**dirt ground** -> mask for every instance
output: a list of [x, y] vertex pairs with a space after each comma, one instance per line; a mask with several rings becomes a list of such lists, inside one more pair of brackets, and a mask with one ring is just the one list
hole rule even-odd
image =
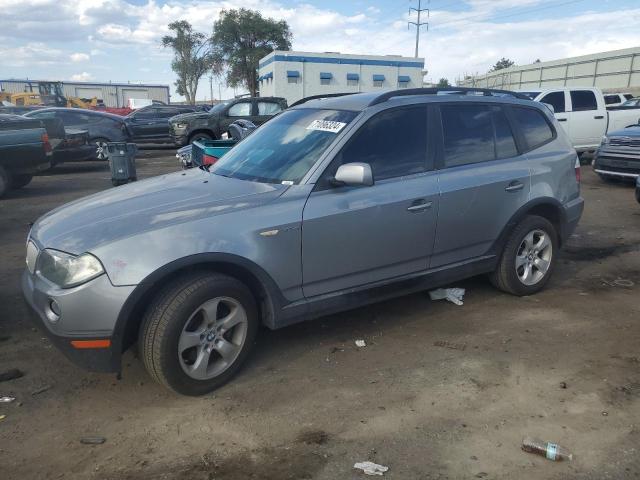
[[[70, 200], [111, 187], [108, 171], [99, 163], [63, 165], [0, 202], [0, 371], [16, 367], [26, 372], [22, 378], [0, 383], [0, 394], [18, 398], [0, 409], [0, 479], [312, 479], [323, 480], [364, 478], [352, 465], [366, 459], [389, 467], [384, 479], [617, 479], [640, 478], [640, 209], [628, 184], [605, 184], [583, 166], [583, 192], [587, 207], [582, 222], [566, 248], [548, 288], [537, 296], [518, 298], [497, 292], [482, 277], [455, 284], [467, 289], [463, 306], [431, 301], [424, 292], [276, 331], [262, 330], [255, 352], [235, 381], [211, 395], [201, 398], [178, 397], [152, 382], [132, 352], [126, 353], [123, 376], [88, 373], [72, 365], [29, 323], [19, 286], [29, 223], [47, 211]], [[525, 434], [556, 442], [575, 453], [573, 462], [552, 462], [519, 450]], [[140, 178], [177, 170], [173, 150], [146, 151], [138, 161]], [[78, 440], [85, 436], [105, 436], [103, 445], [84, 445]], [[365, 339], [367, 347], [355, 347], [354, 340]]]

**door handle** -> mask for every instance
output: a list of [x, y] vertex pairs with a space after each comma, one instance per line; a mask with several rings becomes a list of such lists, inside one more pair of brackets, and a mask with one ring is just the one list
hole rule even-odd
[[602, 115], [598, 115], [593, 117], [595, 118], [593, 119], [604, 119], [604, 116]]
[[518, 181], [512, 181], [505, 189], [505, 191], [509, 192], [513, 192], [521, 190], [524, 188], [524, 184]]
[[567, 120], [567, 118], [558, 118], [557, 120], [560, 122], [566, 122]]
[[432, 207], [432, 201], [419, 200], [415, 200], [411, 206], [407, 208], [407, 211], [412, 212], [422, 211], [428, 209]]

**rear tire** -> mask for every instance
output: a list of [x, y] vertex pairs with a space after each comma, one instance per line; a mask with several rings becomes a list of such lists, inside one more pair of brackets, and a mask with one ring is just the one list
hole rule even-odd
[[208, 393], [225, 384], [237, 373], [253, 347], [259, 324], [258, 310], [252, 293], [244, 284], [234, 278], [221, 274], [201, 272], [181, 276], [163, 288], [149, 306], [143, 320], [139, 337], [140, 353], [149, 374], [157, 381], [173, 391], [183, 395], [196, 396]]
[[18, 175], [13, 175], [11, 179], [11, 188], [14, 189], [18, 189], [23, 187], [27, 185], [32, 181], [33, 177], [33, 175], [29, 174], [22, 174]]
[[519, 296], [531, 295], [538, 292], [545, 286], [552, 274], [555, 266], [558, 249], [558, 235], [553, 225], [546, 219], [539, 216], [531, 215], [525, 217], [510, 233], [504, 246], [500, 260], [496, 269], [490, 276], [490, 280], [495, 287], [505, 292]]

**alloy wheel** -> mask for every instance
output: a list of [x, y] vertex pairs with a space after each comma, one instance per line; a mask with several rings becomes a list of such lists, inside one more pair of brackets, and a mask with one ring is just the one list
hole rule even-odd
[[523, 239], [518, 248], [515, 259], [515, 267], [518, 278], [525, 285], [530, 286], [535, 285], [541, 281], [545, 276], [550, 267], [553, 253], [553, 246], [549, 236], [544, 230], [536, 229], [528, 233]]

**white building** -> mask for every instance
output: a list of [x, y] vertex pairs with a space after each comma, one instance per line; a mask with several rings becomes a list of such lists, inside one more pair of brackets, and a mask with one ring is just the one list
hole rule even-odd
[[305, 97], [330, 93], [359, 92], [401, 88], [422, 88], [424, 62], [423, 58], [342, 54], [330, 52], [318, 53], [287, 51], [274, 51], [259, 61], [259, 86], [260, 96], [285, 97], [290, 104]]
[[457, 82], [458, 86], [473, 87], [510, 89], [514, 90], [566, 86], [598, 87], [605, 91], [626, 92], [640, 94], [640, 47], [631, 48], [581, 56], [512, 67], [480, 75], [466, 77]]
[[[107, 107], [126, 107], [129, 98], [156, 100], [169, 104], [170, 99], [169, 85], [126, 83], [74, 82], [63, 82], [63, 96], [68, 97], [91, 98], [95, 97], [102, 100]], [[0, 90], [12, 93], [19, 93], [30, 91], [30, 84], [33, 91], [38, 92], [38, 80], [9, 79], [0, 81]]]

